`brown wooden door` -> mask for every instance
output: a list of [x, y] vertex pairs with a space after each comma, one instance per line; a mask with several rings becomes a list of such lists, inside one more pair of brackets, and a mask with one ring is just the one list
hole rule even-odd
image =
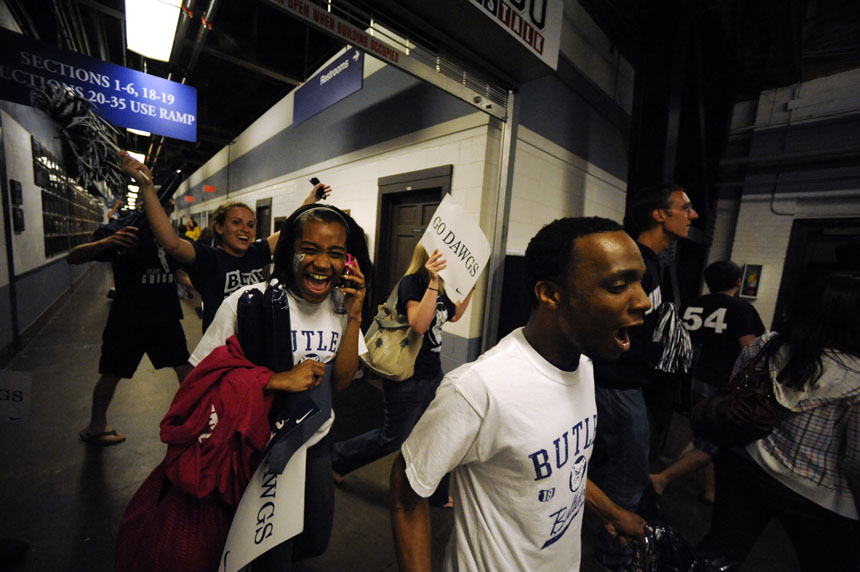
[[418, 243], [439, 203], [440, 188], [392, 194], [385, 197], [391, 202], [390, 209], [391, 223], [389, 232], [380, 246], [380, 253], [385, 259], [381, 290], [388, 294], [406, 270], [411, 259], [414, 248]]
[[271, 228], [271, 208], [272, 198], [258, 199], [256, 205], [256, 239], [265, 239], [272, 233]]
[[444, 194], [450, 191], [451, 165], [421, 171], [379, 178], [379, 208], [377, 220], [377, 236], [374, 260], [376, 267], [376, 282], [373, 287], [373, 300], [377, 305], [383, 302], [406, 270], [411, 259], [414, 248], [422, 236]]

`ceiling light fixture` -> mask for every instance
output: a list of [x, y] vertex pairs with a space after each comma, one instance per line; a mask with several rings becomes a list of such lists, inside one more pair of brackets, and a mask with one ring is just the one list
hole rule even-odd
[[174, 40], [182, 0], [125, 0], [126, 41], [128, 49], [149, 58], [166, 62], [169, 60]]

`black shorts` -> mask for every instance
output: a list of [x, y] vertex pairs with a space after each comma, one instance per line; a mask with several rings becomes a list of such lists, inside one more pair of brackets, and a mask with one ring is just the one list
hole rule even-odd
[[111, 313], [103, 333], [103, 341], [99, 366], [99, 373], [113, 375], [122, 378], [132, 378], [142, 357], [146, 353], [155, 368], [183, 366], [189, 359], [184, 332], [179, 319], [160, 323], [140, 325], [118, 318]]

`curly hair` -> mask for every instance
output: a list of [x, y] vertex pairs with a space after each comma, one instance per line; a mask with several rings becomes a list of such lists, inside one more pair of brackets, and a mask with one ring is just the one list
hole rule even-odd
[[532, 306], [537, 305], [537, 299], [534, 295], [535, 284], [540, 281], [551, 281], [562, 284], [570, 269], [576, 263], [573, 245], [574, 240], [591, 234], [620, 231], [624, 231], [623, 227], [615, 221], [600, 217], [578, 217], [558, 219], [544, 226], [530, 241], [525, 254], [525, 286], [530, 293]]

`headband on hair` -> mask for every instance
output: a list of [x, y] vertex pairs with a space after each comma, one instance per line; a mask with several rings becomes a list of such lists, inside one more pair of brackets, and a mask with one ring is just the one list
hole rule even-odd
[[334, 213], [342, 223], [346, 230], [347, 236], [347, 241], [349, 240], [350, 230], [350, 226], [340, 211], [336, 208], [330, 205], [314, 205], [298, 215], [293, 222], [294, 226], [300, 222], [302, 218], [316, 210], [325, 210]]

